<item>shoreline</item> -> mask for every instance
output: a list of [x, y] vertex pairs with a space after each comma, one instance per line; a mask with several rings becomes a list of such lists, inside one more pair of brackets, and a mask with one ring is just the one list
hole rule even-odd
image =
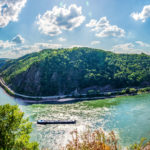
[[[26, 105], [39, 104], [67, 104], [80, 102], [85, 101], [100, 100], [101, 98], [101, 100], [105, 99], [118, 97], [119, 95], [118, 96], [111, 96], [107, 97], [109, 96], [105, 97], [107, 96], [103, 97], [97, 97], [81, 98], [63, 98], [59, 99], [61, 98], [55, 99], [39, 99], [41, 100], [37, 99], [25, 99], [21, 97], [19, 97], [13, 94], [11, 94], [7, 91], [9, 90], [5, 88], [7, 87], [2, 86], [0, 82], [0, 86], [6, 93], [7, 94], [12, 97], [17, 99], [17, 101], [21, 102]], [[120, 95], [120, 96], [124, 96], [122, 95]]]
[[[134, 91], [127, 93], [128, 92], [123, 93], [119, 88], [117, 91], [111, 91], [113, 92], [109, 95], [110, 92], [103, 92], [103, 94], [102, 96], [86, 95], [81, 95], [78, 97], [73, 97], [70, 95], [52, 96], [29, 96], [16, 93], [8, 87], [2, 78], [0, 78], [0, 85], [7, 94], [15, 98], [19, 98], [19, 101], [23, 102], [23, 103], [28, 105], [33, 104], [64, 104], [75, 103], [84, 101], [101, 100], [114, 98], [122, 96], [132, 96], [140, 94], [145, 93], [149, 93], [150, 91], [149, 87], [146, 87], [149, 89], [144, 91], [146, 88], [142, 88], [136, 89], [136, 92]], [[106, 95], [104, 94], [107, 93]], [[140, 93], [139, 92], [140, 90]]]

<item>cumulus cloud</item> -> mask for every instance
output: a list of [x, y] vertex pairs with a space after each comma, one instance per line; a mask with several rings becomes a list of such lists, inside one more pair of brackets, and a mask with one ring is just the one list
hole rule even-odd
[[125, 33], [124, 29], [119, 28], [117, 25], [111, 25], [108, 20], [107, 17], [103, 17], [98, 20], [100, 21], [94, 20], [96, 19], [91, 19], [89, 23], [85, 25], [87, 26], [86, 27], [92, 28], [91, 29], [91, 30], [96, 32], [96, 36], [99, 37], [124, 37]]
[[24, 45], [17, 47], [13, 50], [11, 51], [17, 53], [17, 56], [21, 56], [29, 53], [36, 52], [37, 52], [44, 49], [53, 49], [57, 48], [55, 49], [60, 48], [63, 46], [61, 44], [57, 44], [47, 43], [35, 43], [31, 45]]
[[37, 52], [44, 49], [47, 49], [51, 48], [49, 49], [61, 48], [62, 46], [61, 44], [53, 43], [54, 44], [50, 43], [35, 43], [31, 45], [25, 45], [17, 46], [19, 45], [12, 43], [14, 42], [5, 41], [7, 42], [1, 41], [0, 42], [0, 57], [3, 58], [1, 57], [6, 58], [4, 57], [11, 58], [17, 58], [26, 54], [33, 53], [33, 52]]
[[132, 53], [137, 54], [143, 53], [150, 54], [149, 48], [148, 50], [147, 47], [150, 47], [150, 45], [141, 41], [136, 41], [132, 43], [126, 43], [122, 44], [114, 45], [111, 51], [115, 52], [116, 53], [127, 53], [131, 54], [129, 53], [134, 54]]
[[135, 43], [142, 47], [150, 47], [150, 44], [145, 43], [141, 41], [136, 41]]
[[14, 22], [18, 21], [18, 17], [22, 9], [25, 5], [27, 1], [28, 0], [0, 0], [0, 28], [2, 28], [8, 25], [10, 21]]
[[61, 37], [58, 39], [60, 42], [65, 42], [67, 40], [65, 38]]
[[49, 11], [47, 11], [42, 15], [38, 15], [37, 19], [37, 23], [39, 26], [39, 30], [43, 33], [50, 36], [53, 36], [61, 34], [63, 30], [73, 30], [73, 29], [78, 27], [82, 24], [85, 19], [85, 16], [82, 15], [82, 7], [79, 7], [75, 4], [71, 4], [67, 9], [66, 6], [60, 7], [57, 6], [53, 7], [53, 9]]
[[51, 48], [53, 49], [57, 48], [61, 48], [63, 46], [61, 44], [57, 44], [47, 43], [36, 43], [32, 46], [29, 46], [32, 50], [36, 49], [34, 50], [38, 49], [39, 50]]
[[25, 40], [24, 39], [21, 35], [19, 35], [19, 34], [15, 36], [12, 40], [12, 42], [16, 43], [17, 44], [23, 44]]
[[91, 45], [95, 45], [100, 44], [100, 41], [93, 41], [92, 40]]
[[4, 41], [0, 40], [0, 49], [13, 48], [11, 47], [15, 46], [15, 44], [11, 42], [7, 41]]
[[113, 46], [113, 50], [116, 51], [123, 52], [121, 51], [125, 52], [126, 51], [127, 52], [131, 50], [135, 47], [134, 44], [130, 43], [126, 43], [124, 44], [120, 44]]
[[144, 6], [142, 11], [140, 13], [136, 12], [131, 13], [131, 17], [135, 20], [137, 21], [140, 20], [143, 22], [145, 22], [148, 17], [149, 19], [150, 15], [150, 5], [145, 5], [147, 6]]
[[78, 47], [85, 47], [87, 46], [79, 45], [72, 45], [67, 48], [72, 48], [76, 47], [80, 48]]

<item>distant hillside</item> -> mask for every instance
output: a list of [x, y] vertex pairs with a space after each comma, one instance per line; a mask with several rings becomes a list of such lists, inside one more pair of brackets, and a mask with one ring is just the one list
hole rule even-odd
[[74, 91], [79, 92], [85, 92], [89, 89], [95, 88], [101, 90], [118, 88], [129, 87], [141, 87], [150, 85], [150, 56], [143, 54], [140, 55], [136, 54], [128, 55], [130, 54], [116, 54], [109, 52], [97, 49], [87, 48], [73, 48], [71, 49], [56, 49], [54, 50], [50, 49], [44, 50], [40, 52], [27, 55], [15, 60], [11, 60], [6, 63], [1, 69], [1, 75], [9, 86], [16, 92], [28, 95], [40, 95], [46, 96], [51, 95], [68, 94]]
[[5, 58], [0, 58], [0, 68], [10, 59]]

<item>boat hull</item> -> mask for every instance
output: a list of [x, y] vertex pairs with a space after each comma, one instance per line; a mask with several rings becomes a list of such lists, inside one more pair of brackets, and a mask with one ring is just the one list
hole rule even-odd
[[47, 120], [43, 120], [41, 121], [37, 121], [37, 124], [44, 124], [42, 125], [51, 124], [76, 124], [76, 121], [75, 120], [71, 121], [55, 121]]

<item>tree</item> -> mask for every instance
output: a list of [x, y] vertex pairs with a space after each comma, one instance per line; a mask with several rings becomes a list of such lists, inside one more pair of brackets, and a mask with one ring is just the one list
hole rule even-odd
[[38, 150], [38, 143], [36, 142], [30, 142], [30, 135], [29, 135], [32, 131], [32, 123], [29, 122], [29, 120], [24, 118], [24, 113], [19, 109], [17, 105], [13, 106], [7, 104], [5, 105], [1, 105], [0, 108], [0, 150]]

